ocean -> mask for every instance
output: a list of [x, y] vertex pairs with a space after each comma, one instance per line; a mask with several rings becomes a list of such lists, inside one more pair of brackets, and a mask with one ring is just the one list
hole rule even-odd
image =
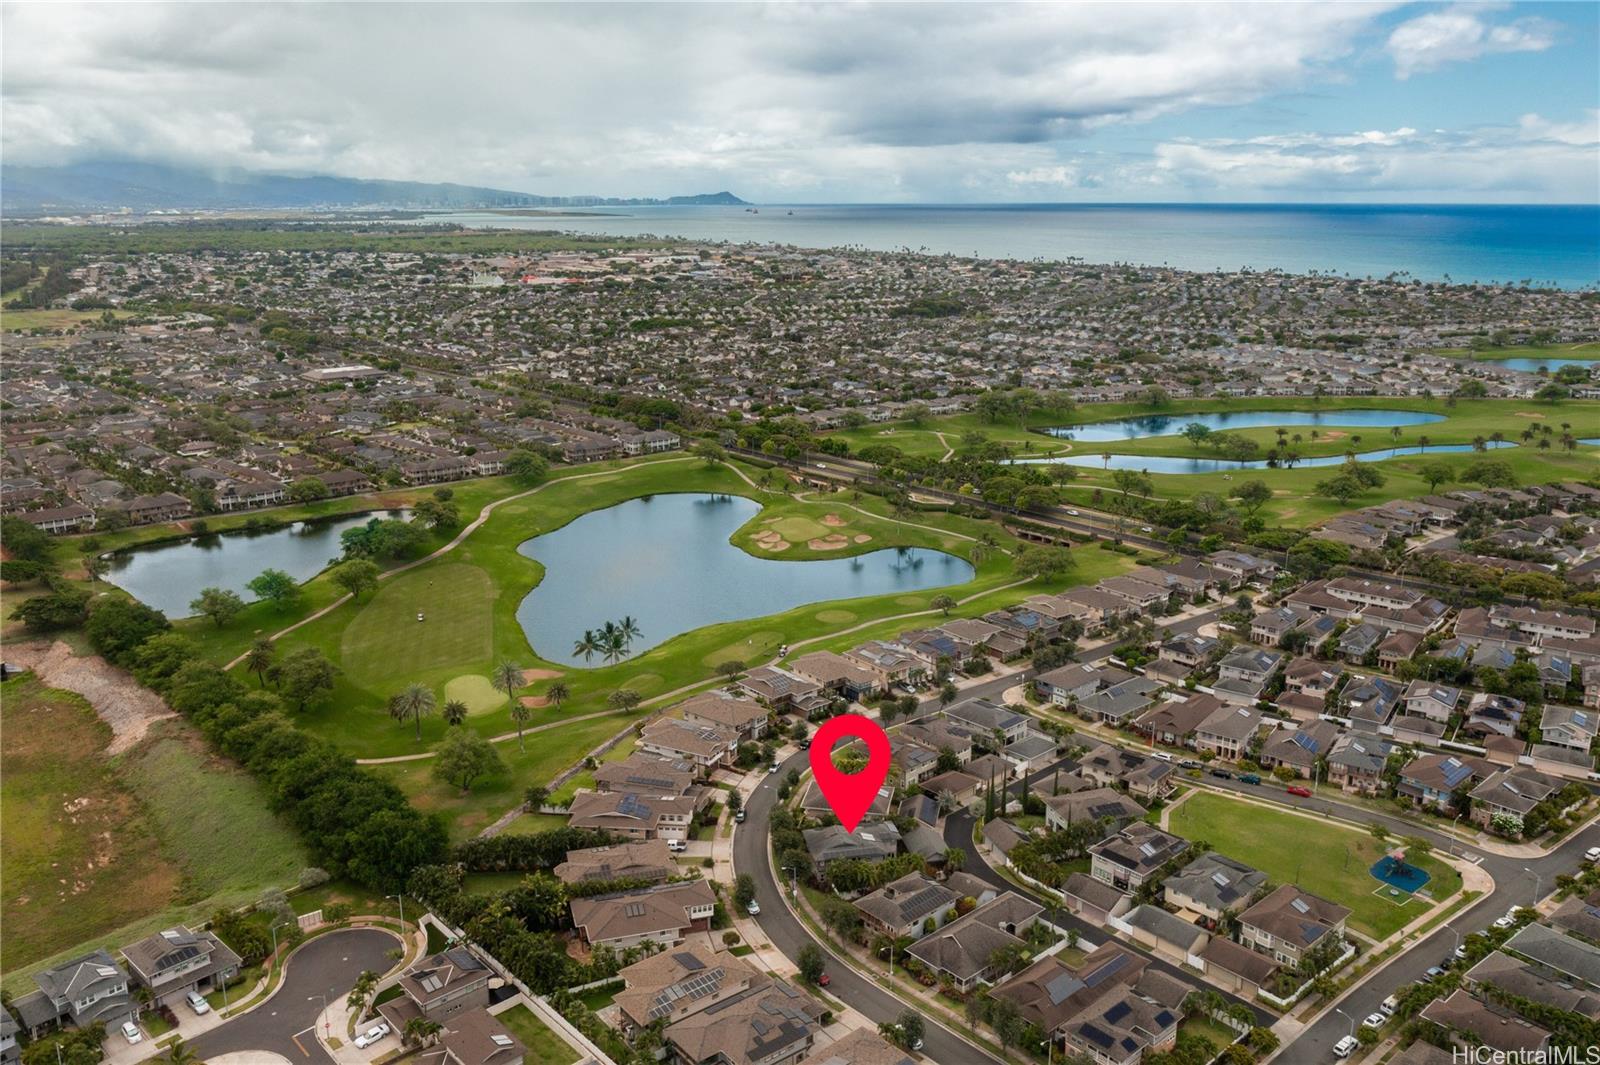
[[848, 247], [1011, 259], [1076, 259], [1096, 264], [1133, 263], [1200, 271], [1249, 269], [1375, 277], [1398, 275], [1431, 281], [1531, 283], [1571, 289], [1600, 286], [1600, 206], [1123, 205], [800, 205], [761, 206], [584, 208], [585, 214], [524, 216], [477, 212], [446, 212], [428, 218], [476, 227], [555, 229], [623, 236], [650, 235], [717, 241], [775, 243], [811, 249]]

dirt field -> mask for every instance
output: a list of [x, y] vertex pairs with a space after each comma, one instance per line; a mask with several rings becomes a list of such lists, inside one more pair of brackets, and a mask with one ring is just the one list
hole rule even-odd
[[71, 691], [83, 697], [111, 729], [114, 736], [105, 752], [114, 755], [129, 750], [143, 739], [151, 723], [175, 716], [158, 695], [142, 686], [127, 672], [111, 665], [99, 656], [77, 657], [66, 643], [31, 641], [9, 645], [5, 651], [9, 661], [33, 670], [45, 686]]

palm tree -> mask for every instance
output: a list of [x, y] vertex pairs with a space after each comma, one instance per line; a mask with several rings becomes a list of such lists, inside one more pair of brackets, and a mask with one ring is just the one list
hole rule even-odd
[[1531, 440], [1536, 435], [1536, 431], [1531, 427], [1527, 427], [1521, 432], [1520, 436], [1521, 440], [1525, 443]]
[[171, 1065], [194, 1065], [200, 1060], [194, 1051], [179, 1036], [170, 1047], [163, 1060]]
[[391, 698], [389, 705], [390, 716], [403, 724], [409, 718], [416, 724], [416, 739], [420, 741], [420, 722], [423, 717], [432, 714], [436, 705], [435, 695], [431, 689], [419, 683], [412, 683]]
[[1481, 452], [1486, 450], [1486, 442], [1485, 437], [1480, 434], [1475, 436], [1471, 443], [1474, 450]]
[[1426, 448], [1431, 441], [1427, 435], [1419, 435], [1418, 439], [1419, 453], [1425, 453]]
[[620, 631], [623, 635], [626, 646], [631, 647], [631, 642], [643, 634], [635, 618], [630, 615], [622, 618], [618, 625]]
[[461, 726], [469, 715], [469, 709], [465, 703], [458, 699], [447, 700], [441, 711], [441, 718], [450, 726]]
[[1101, 456], [1104, 465], [1104, 469], [1109, 470], [1109, 462], [1113, 455], [1108, 451], [1105, 452], [1102, 452]]
[[980, 565], [993, 555], [994, 551], [998, 548], [998, 542], [992, 534], [985, 532], [975, 542], [970, 554], [972, 562], [976, 565]]
[[1390, 428], [1390, 433], [1393, 440], [1398, 441], [1402, 435], [1402, 428], [1397, 425]]
[[511, 706], [510, 715], [517, 727], [519, 750], [525, 751], [523, 732], [524, 728], [532, 716], [532, 709], [520, 701], [515, 701]]
[[245, 661], [249, 671], [257, 674], [260, 685], [264, 687], [265, 674], [275, 661], [275, 650], [271, 641], [263, 637], [256, 640], [246, 654]]
[[561, 705], [570, 695], [569, 688], [562, 682], [556, 681], [546, 689], [545, 696], [549, 704], [559, 709]]
[[614, 623], [608, 621], [598, 633], [601, 654], [608, 662], [615, 663], [627, 656], [627, 648], [626, 639], [621, 628]]
[[575, 642], [573, 654], [582, 657], [586, 663], [592, 660], [593, 656], [603, 649], [599, 639], [593, 630], [585, 630], [583, 636]]
[[515, 692], [525, 684], [522, 667], [507, 659], [503, 659], [493, 670], [490, 680], [494, 689], [508, 696], [508, 701], [514, 709], [516, 704]]

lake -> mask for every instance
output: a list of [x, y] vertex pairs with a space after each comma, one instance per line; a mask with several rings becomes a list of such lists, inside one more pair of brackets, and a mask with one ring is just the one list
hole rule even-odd
[[1074, 426], [1058, 427], [1045, 430], [1048, 434], [1087, 443], [1115, 441], [1178, 434], [1190, 423], [1199, 423], [1214, 431], [1297, 426], [1356, 428], [1384, 428], [1427, 424], [1443, 420], [1444, 415], [1395, 409], [1346, 409], [1327, 411], [1225, 411], [1187, 414], [1155, 415]]
[[297, 523], [268, 532], [253, 533], [242, 531], [209, 534], [180, 541], [144, 546], [112, 554], [105, 580], [172, 618], [192, 616], [189, 604], [203, 588], [216, 587], [234, 591], [248, 601], [255, 599], [245, 585], [268, 567], [285, 571], [301, 583], [312, 578], [341, 556], [340, 533], [377, 517], [401, 518], [409, 512], [393, 510]]
[[[1099, 455], [1080, 454], [1053, 458], [1012, 460], [1024, 464], [1052, 463], [1099, 469], [1127, 469], [1140, 470], [1153, 474], [1198, 474], [1269, 468], [1266, 460], [1244, 461], [1198, 457], [1139, 455], [1112, 455], [1108, 463]], [[1471, 444], [1408, 446], [1356, 453], [1356, 460], [1364, 462], [1374, 462], [1413, 454], [1460, 453], [1474, 450]], [[1342, 454], [1301, 459], [1294, 468], [1322, 467], [1342, 465], [1348, 457]], [[1486, 441], [1486, 448], [1495, 449], [1519, 446], [1511, 441]]]
[[731, 535], [762, 508], [744, 497], [706, 494], [667, 494], [637, 499], [583, 515], [559, 529], [523, 542], [518, 552], [544, 565], [545, 577], [521, 602], [516, 615], [531, 645], [544, 659], [576, 667], [601, 665], [571, 654], [583, 631], [632, 615], [642, 631], [631, 649], [636, 655], [683, 633], [709, 625], [779, 613], [807, 603], [887, 594], [916, 592], [968, 582], [975, 574], [969, 562], [944, 552], [918, 548], [881, 549], [847, 558], [795, 561], [753, 557], [730, 542]]
[[1483, 360], [1478, 364], [1501, 367], [1520, 372], [1535, 373], [1542, 369], [1546, 369], [1553, 374], [1563, 367], [1574, 366], [1590, 369], [1600, 365], [1600, 359], [1573, 358], [1569, 359], [1556, 357], [1546, 358], [1531, 358], [1519, 357], [1515, 358]]

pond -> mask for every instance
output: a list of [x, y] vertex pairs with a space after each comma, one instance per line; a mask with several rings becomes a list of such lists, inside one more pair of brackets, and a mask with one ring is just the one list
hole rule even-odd
[[1366, 428], [1422, 425], [1444, 420], [1441, 414], [1392, 409], [1341, 409], [1325, 411], [1228, 411], [1147, 416], [1074, 426], [1058, 427], [1044, 430], [1050, 435], [1088, 443], [1105, 442], [1178, 434], [1190, 423], [1199, 423], [1214, 431], [1232, 431], [1254, 428], [1268, 428], [1297, 426]]
[[139, 547], [112, 554], [105, 580], [174, 619], [193, 615], [189, 603], [206, 587], [219, 587], [239, 593], [247, 602], [255, 598], [244, 586], [267, 568], [284, 570], [301, 583], [315, 576], [341, 555], [340, 535], [347, 529], [360, 526], [375, 517], [404, 518], [408, 511], [394, 510], [295, 523], [267, 532], [236, 531], [203, 535], [184, 540]]
[[1574, 366], [1590, 369], [1600, 365], [1600, 359], [1534, 358], [1513, 358], [1484, 360], [1485, 364], [1526, 373], [1537, 373], [1542, 369], [1546, 369], [1552, 374], [1567, 366]]
[[[1266, 460], [1245, 461], [1199, 457], [1141, 455], [1112, 455], [1108, 463], [1101, 455], [1075, 454], [1050, 458], [1012, 460], [1024, 464], [1053, 463], [1097, 469], [1127, 469], [1140, 470], [1153, 474], [1198, 474], [1269, 468]], [[1359, 453], [1355, 456], [1358, 461], [1373, 462], [1414, 454], [1446, 454], [1473, 451], [1472, 444], [1406, 446]], [[1294, 468], [1337, 466], [1345, 463], [1347, 455], [1341, 454], [1301, 459]], [[1519, 446], [1511, 441], [1485, 441], [1487, 450]]]
[[709, 625], [782, 612], [806, 603], [897, 593], [908, 593], [964, 583], [974, 576], [973, 566], [961, 558], [936, 550], [916, 548], [881, 549], [846, 558], [799, 561], [755, 557], [730, 543], [730, 536], [761, 509], [758, 503], [741, 497], [709, 494], [667, 494], [633, 500], [583, 515], [559, 529], [523, 542], [517, 550], [545, 566], [545, 577], [520, 604], [516, 615], [531, 645], [544, 659], [573, 666], [600, 666], [572, 653], [584, 631], [631, 615], [641, 629], [630, 650], [636, 655], [683, 633]]

